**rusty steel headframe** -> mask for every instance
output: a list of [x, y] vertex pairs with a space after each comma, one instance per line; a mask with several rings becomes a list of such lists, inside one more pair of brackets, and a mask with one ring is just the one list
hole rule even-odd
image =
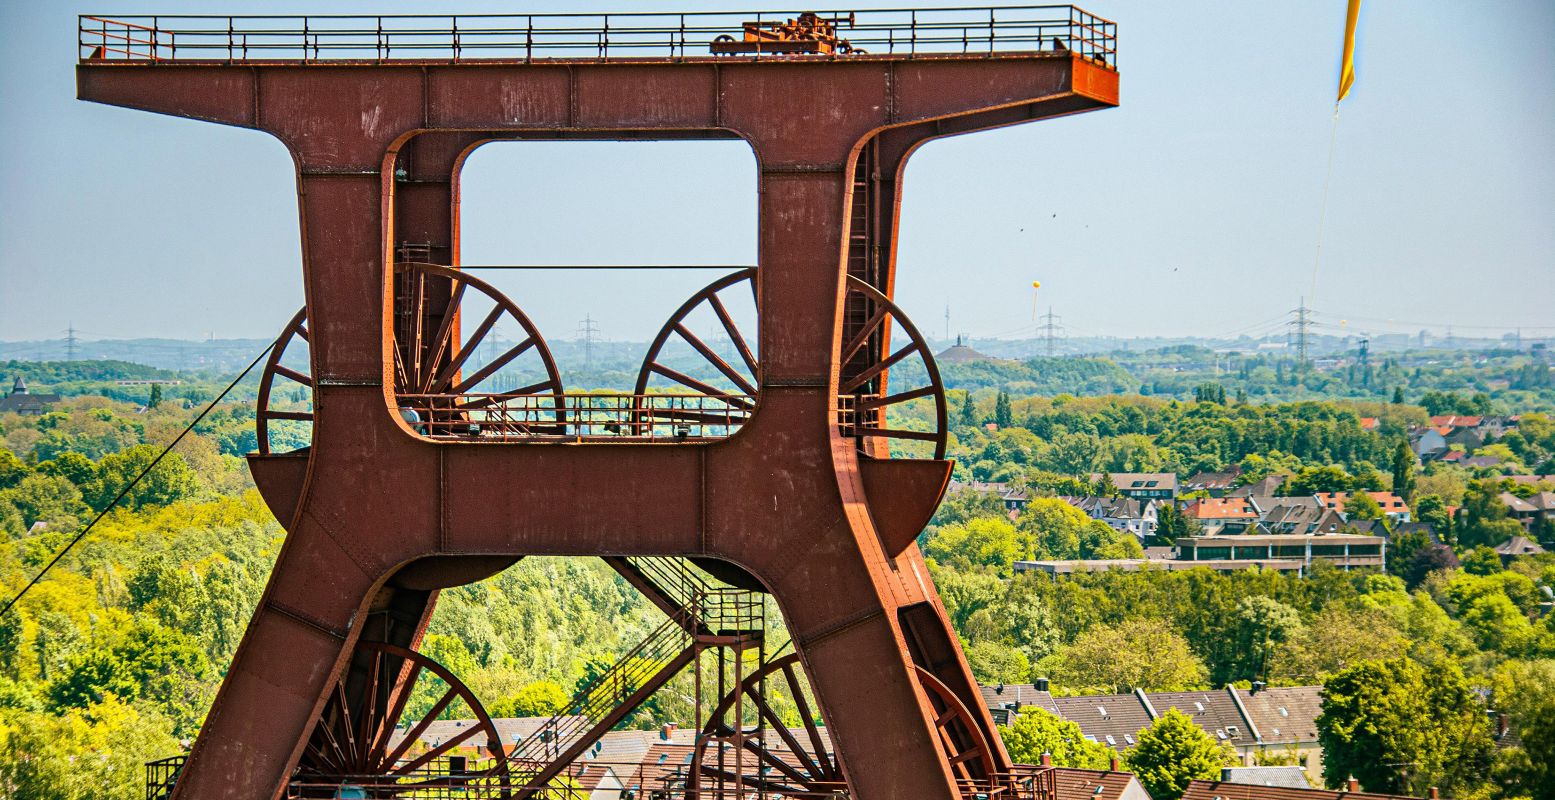
[[[250, 457], [255, 480], [289, 532], [282, 553], [173, 794], [175, 798], [281, 797], [335, 691], [361, 691], [360, 641], [396, 654], [420, 641], [438, 590], [486, 577], [527, 555], [680, 556], [718, 565], [772, 593], [784, 614], [852, 798], [959, 798], [971, 765], [985, 772], [1012, 769], [913, 540], [939, 503], [952, 465], [941, 458], [893, 458], [878, 438], [860, 442], [861, 411], [885, 404], [888, 363], [918, 345], [891, 350], [889, 325], [903, 164], [927, 140], [1117, 105], [1113, 24], [1068, 6], [837, 13], [415, 17], [81, 18], [78, 90], [81, 99], [266, 131], [288, 146], [296, 162], [301, 216], [313, 447]], [[433, 435], [434, 422], [406, 408], [405, 363], [445, 382], [456, 355], [446, 329], [459, 326], [457, 280], [435, 284], [413, 312], [397, 311], [396, 263], [459, 264], [458, 173], [471, 150], [496, 139], [744, 139], [760, 165], [755, 392], [721, 400], [740, 415], [734, 435], [611, 441], [597, 437], [468, 435], [462, 409], [444, 415], [461, 435]], [[839, 417], [839, 396], [868, 391], [871, 398]], [[407, 343], [409, 329], [437, 332]]]

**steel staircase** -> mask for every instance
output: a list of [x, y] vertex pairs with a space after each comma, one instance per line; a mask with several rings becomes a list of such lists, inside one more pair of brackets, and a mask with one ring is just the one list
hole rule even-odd
[[605, 560], [669, 617], [612, 667], [581, 688], [569, 704], [510, 752], [511, 773], [525, 784], [514, 796], [522, 800], [540, 793], [607, 732], [619, 724], [708, 647], [748, 647], [760, 642], [763, 634], [764, 595], [715, 585], [682, 559], [665, 557], [643, 558], [610, 557]]

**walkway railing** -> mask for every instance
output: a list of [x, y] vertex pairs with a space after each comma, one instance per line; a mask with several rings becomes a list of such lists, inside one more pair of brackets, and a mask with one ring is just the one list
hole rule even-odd
[[751, 395], [653, 394], [549, 394], [517, 395], [495, 394], [398, 394], [401, 418], [421, 435], [441, 440], [496, 441], [574, 440], [621, 441], [697, 441], [729, 437], [745, 424], [756, 404]]
[[[113, 18], [85, 15], [77, 18], [80, 60], [267, 62], [363, 61], [376, 63], [405, 60], [456, 62], [475, 60], [533, 61], [551, 59], [682, 59], [722, 54], [760, 59], [804, 57], [847, 58], [865, 54], [914, 55], [1048, 51], [1072, 52], [1110, 67], [1116, 67], [1116, 24], [1071, 5], [1038, 5], [823, 11], [807, 21], [795, 11], [591, 14], [369, 15], [128, 16]], [[817, 19], [825, 32], [815, 36]]]

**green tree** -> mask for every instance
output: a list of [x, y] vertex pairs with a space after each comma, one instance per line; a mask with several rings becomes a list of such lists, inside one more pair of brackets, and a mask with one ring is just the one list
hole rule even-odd
[[10, 450], [4, 447], [0, 447], [0, 490], [8, 489], [15, 486], [27, 475], [31, 472], [27, 465]]
[[1555, 659], [1533, 661], [1509, 661], [1498, 667], [1494, 675], [1492, 697], [1498, 711], [1508, 715], [1510, 724], [1517, 731], [1517, 744], [1499, 751], [1493, 773], [1497, 783], [1506, 788], [1506, 796], [1525, 796], [1534, 800], [1555, 800]]
[[[129, 509], [148, 505], [167, 505], [192, 496], [198, 489], [197, 477], [185, 459], [179, 453], [169, 453], [155, 465], [125, 497], [121, 504]], [[153, 463], [160, 451], [152, 446], [143, 444], [132, 447], [125, 451], [104, 456], [99, 462], [100, 477], [97, 485], [87, 492], [87, 499], [94, 509], [101, 510], [139, 475]]]
[[564, 688], [553, 680], [540, 680], [528, 684], [511, 696], [495, 702], [488, 711], [493, 717], [549, 717], [564, 710], [571, 699]]
[[1014, 422], [1010, 396], [1005, 392], [1001, 391], [997, 394], [995, 409], [995, 422], [1001, 430], [1012, 427]]
[[963, 403], [961, 407], [958, 419], [958, 424], [964, 428], [974, 428], [978, 425], [976, 410], [972, 393], [969, 389], [965, 394]]
[[1510, 511], [1500, 497], [1501, 487], [1498, 481], [1478, 480], [1471, 483], [1466, 493], [1456, 526], [1459, 544], [1465, 546], [1487, 545], [1494, 546], [1522, 533], [1521, 525], [1508, 517]]
[[1000, 735], [1013, 761], [1024, 764], [1038, 764], [1044, 754], [1050, 755], [1054, 766], [1085, 769], [1107, 769], [1116, 753], [1112, 749], [1086, 738], [1078, 724], [1061, 718], [1040, 707], [1028, 706], [1021, 709], [1010, 725], [999, 727]]
[[203, 651], [188, 637], [150, 622], [138, 624], [114, 647], [86, 651], [73, 660], [68, 671], [49, 688], [49, 700], [56, 709], [85, 708], [113, 696], [127, 701], [147, 700], [170, 716], [179, 735], [191, 735], [195, 730], [210, 696], [212, 671]]
[[1383, 514], [1380, 504], [1367, 493], [1360, 491], [1354, 491], [1346, 498], [1343, 508], [1348, 520], [1379, 520], [1383, 518]]
[[148, 410], [154, 409], [158, 408], [161, 404], [163, 397], [162, 389], [160, 384], [153, 384], [151, 388], [149, 397], [146, 406]]
[[1392, 400], [1392, 405], [1403, 405], [1405, 401], [1403, 386], [1396, 386], [1393, 393]]
[[998, 642], [985, 640], [974, 642], [965, 648], [965, 654], [974, 675], [981, 684], [995, 684], [1018, 683], [1028, 680], [1031, 672], [1031, 664], [1027, 657], [1021, 650]]
[[1218, 779], [1222, 767], [1238, 763], [1232, 748], [1218, 742], [1179, 710], [1172, 708], [1139, 733], [1137, 744], [1127, 753], [1127, 763], [1151, 797], [1157, 800], [1180, 800], [1189, 783], [1196, 779]]
[[1267, 596], [1255, 595], [1239, 599], [1236, 610], [1237, 636], [1243, 658], [1235, 673], [1236, 679], [1252, 679], [1267, 678], [1267, 661], [1275, 647], [1289, 640], [1304, 628], [1299, 613], [1292, 607]]
[[1061, 686], [1069, 690], [1100, 689], [1114, 693], [1138, 689], [1157, 691], [1183, 691], [1201, 687], [1208, 681], [1208, 671], [1204, 664], [1191, 650], [1186, 640], [1167, 622], [1151, 619], [1131, 619], [1114, 626], [1098, 626], [1083, 633], [1074, 642], [1043, 661], [1037, 668]]
[[1392, 484], [1392, 491], [1401, 498], [1407, 501], [1411, 499], [1414, 492], [1416, 465], [1416, 457], [1406, 439], [1400, 439], [1394, 450], [1391, 466]]
[[1323, 694], [1323, 710], [1317, 720], [1318, 734], [1324, 753], [1324, 782], [1335, 789], [1353, 775], [1367, 791], [1421, 796], [1434, 785], [1450, 796], [1475, 787], [1489, 768], [1494, 751], [1484, 708], [1458, 667], [1450, 663], [1435, 665], [1430, 672], [1409, 658], [1359, 663], [1327, 679]]
[[1469, 549], [1461, 555], [1462, 568], [1467, 572], [1474, 575], [1486, 576], [1495, 574], [1501, 571], [1502, 565], [1500, 558], [1493, 548], [1483, 545], [1479, 545]]

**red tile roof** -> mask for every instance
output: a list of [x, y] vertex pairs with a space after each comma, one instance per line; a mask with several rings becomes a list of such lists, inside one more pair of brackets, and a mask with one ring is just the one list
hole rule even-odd
[[1248, 498], [1203, 498], [1190, 503], [1184, 510], [1185, 515], [1197, 519], [1256, 519], [1258, 514]]
[[1057, 767], [1053, 769], [1057, 800], [1121, 800], [1130, 784], [1135, 782], [1135, 776], [1128, 772], [1091, 770], [1073, 768]]

